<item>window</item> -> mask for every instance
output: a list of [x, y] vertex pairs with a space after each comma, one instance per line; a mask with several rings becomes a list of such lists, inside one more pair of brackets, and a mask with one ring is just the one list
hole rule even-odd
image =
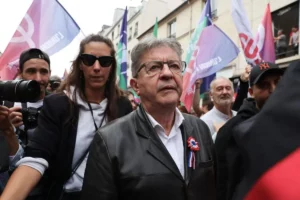
[[128, 52], [127, 57], [128, 55], [127, 61], [127, 63], [130, 67], [131, 61], [131, 54], [130, 56], [131, 51], [129, 49]]
[[131, 26], [129, 30], [128, 41], [130, 41], [132, 37], [132, 28]]
[[118, 26], [117, 32], [118, 30], [117, 35], [118, 36], [120, 36], [120, 23]]
[[[273, 12], [272, 13], [273, 27], [274, 37], [279, 39], [275, 42], [275, 46], [276, 58], [279, 59], [289, 57], [299, 54], [299, 45], [296, 44], [298, 43], [293, 42], [295, 36], [299, 38], [299, 1], [296, 2], [291, 4]], [[291, 45], [289, 45], [290, 41], [291, 39]]]
[[114, 38], [114, 31], [112, 31], [112, 41]]
[[171, 21], [168, 25], [168, 37], [170, 38], [173, 37], [171, 38], [176, 38], [176, 20]]
[[212, 19], [216, 19], [217, 17], [217, 4], [218, 0], [211, 0], [211, 7], [212, 15]]
[[136, 22], [135, 25], [134, 36], [137, 36], [138, 34], [138, 22]]

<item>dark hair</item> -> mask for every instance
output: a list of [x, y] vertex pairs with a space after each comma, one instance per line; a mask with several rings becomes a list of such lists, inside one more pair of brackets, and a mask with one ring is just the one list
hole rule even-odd
[[50, 75], [50, 81], [56, 81], [61, 82], [61, 78], [60, 77], [56, 75], [52, 75], [51, 77]]
[[210, 110], [212, 109], [214, 105], [212, 101], [211, 100], [209, 93], [210, 92], [205, 92], [203, 95], [202, 107], [207, 106], [207, 109]]
[[182, 114], [183, 113], [189, 114], [189, 113], [184, 105], [180, 105], [179, 107], [178, 105], [178, 108]]
[[35, 48], [30, 48], [32, 49], [28, 49], [22, 52], [19, 59], [19, 68], [21, 72], [23, 71], [24, 63], [29, 60], [31, 59], [35, 59], [35, 58], [44, 60], [45, 61], [48, 63], [49, 71], [50, 69], [50, 59], [47, 53], [46, 53], [39, 49]]
[[107, 110], [106, 110], [108, 121], [114, 120], [117, 116], [116, 103], [115, 103], [120, 94], [119, 90], [116, 84], [116, 78], [117, 62], [115, 56], [116, 52], [113, 44], [110, 39], [100, 35], [95, 34], [91, 34], [81, 41], [80, 46], [79, 52], [72, 64], [72, 68], [70, 73], [67, 77], [63, 82], [58, 90], [58, 91], [63, 92], [61, 91], [65, 90], [70, 93], [70, 87], [73, 86], [75, 87], [72, 98], [77, 103], [77, 97], [76, 99], [77, 92], [81, 99], [87, 102], [84, 89], [85, 87], [85, 80], [83, 74], [84, 73], [80, 70], [80, 66], [82, 63], [80, 56], [84, 51], [86, 45], [91, 42], [102, 42], [109, 46], [111, 50], [110, 55], [114, 58], [108, 79], [105, 85], [104, 95], [108, 100]]
[[181, 45], [176, 39], [172, 38], [166, 38], [158, 39], [153, 37], [149, 37], [141, 41], [135, 46], [134, 47], [131, 52], [131, 58], [132, 62], [131, 67], [132, 76], [136, 78], [137, 76], [138, 71], [142, 63], [140, 63], [142, 57], [144, 53], [152, 49], [165, 46], [170, 48], [176, 52], [180, 60], [183, 52]]
[[123, 92], [125, 93], [123, 94], [128, 98], [131, 94], [134, 98], [134, 93], [132, 91], [128, 90], [127, 90]]

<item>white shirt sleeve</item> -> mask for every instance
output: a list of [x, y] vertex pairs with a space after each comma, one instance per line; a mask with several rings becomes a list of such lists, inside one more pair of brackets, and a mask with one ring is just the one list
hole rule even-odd
[[19, 144], [19, 146], [18, 150], [15, 155], [11, 156], [9, 156], [10, 165], [10, 169], [11, 169], [15, 168], [18, 161], [22, 158], [24, 151], [23, 147]]
[[22, 166], [22, 165], [31, 167], [32, 168], [38, 171], [43, 175], [45, 171], [48, 167], [49, 165], [47, 161], [45, 159], [41, 158], [25, 157], [26, 158], [22, 158], [18, 163], [17, 161], [17, 166]]

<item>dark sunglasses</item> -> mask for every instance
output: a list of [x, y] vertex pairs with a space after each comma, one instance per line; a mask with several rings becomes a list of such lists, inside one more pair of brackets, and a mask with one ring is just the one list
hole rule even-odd
[[110, 67], [114, 61], [114, 58], [111, 56], [105, 56], [97, 57], [93, 55], [87, 54], [81, 54], [80, 57], [81, 61], [86, 65], [89, 66], [93, 66], [96, 60], [98, 60], [102, 68], [103, 67]]

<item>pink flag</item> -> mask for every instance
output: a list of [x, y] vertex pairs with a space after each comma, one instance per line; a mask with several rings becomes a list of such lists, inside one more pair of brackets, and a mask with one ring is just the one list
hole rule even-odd
[[67, 45], [78, 35], [80, 28], [72, 18], [61, 5], [57, 0], [34, 0], [14, 34], [8, 45], [0, 58], [0, 80], [10, 80], [15, 78], [18, 68], [19, 57], [22, 52], [30, 48], [39, 48], [44, 51], [50, 56], [59, 51]]
[[259, 49], [260, 55], [263, 61], [268, 62], [272, 62], [274, 63], [276, 59], [275, 53], [274, 40], [272, 25], [272, 19], [270, 11], [270, 5], [268, 2], [263, 19], [259, 26], [257, 35], [256, 36], [257, 45]]
[[[183, 81], [183, 89], [182, 94], [180, 99], [184, 104], [188, 111], [189, 113], [192, 106], [193, 99], [194, 93], [194, 84], [190, 85], [191, 77], [191, 76], [194, 70], [195, 61], [199, 48], [200, 36], [203, 29], [208, 26], [211, 25], [211, 13], [210, 0], [208, 0], [206, 3], [201, 15], [200, 19], [195, 29], [187, 52], [186, 61], [187, 65], [188, 65], [184, 74]], [[215, 75], [211, 75], [211, 76], [205, 78], [204, 77], [202, 86], [205, 86], [210, 84], [204, 84], [212, 81], [210, 80], [213, 79]], [[201, 91], [204, 92], [202, 87]]]

